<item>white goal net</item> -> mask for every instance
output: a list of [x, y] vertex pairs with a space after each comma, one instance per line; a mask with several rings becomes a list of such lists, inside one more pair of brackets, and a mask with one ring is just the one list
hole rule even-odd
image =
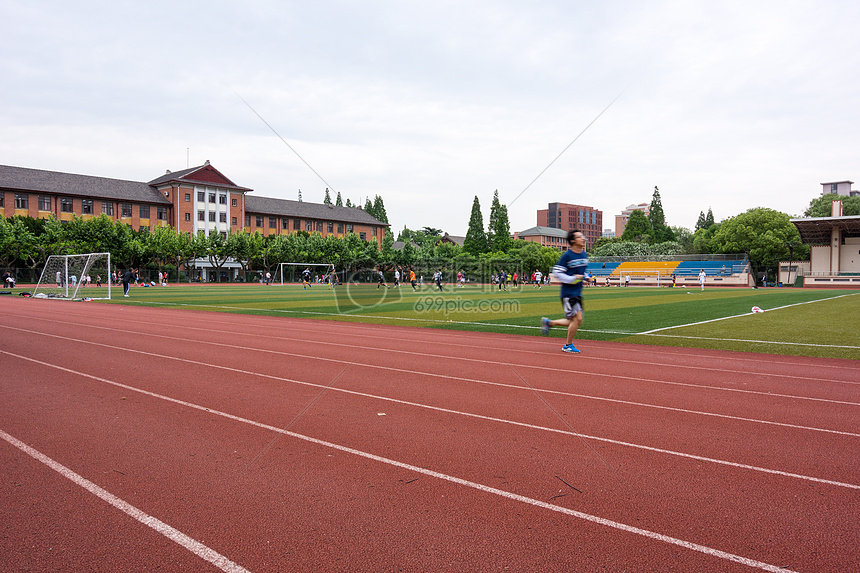
[[310, 281], [312, 284], [325, 282], [327, 277], [334, 282], [335, 275], [335, 268], [333, 264], [283, 263], [279, 263], [280, 285], [303, 282], [303, 272], [307, 269], [310, 274]]
[[111, 299], [110, 260], [110, 253], [90, 253], [73, 255], [51, 255], [46, 262], [38, 283], [33, 293], [33, 297], [67, 300], [91, 299], [96, 300]]

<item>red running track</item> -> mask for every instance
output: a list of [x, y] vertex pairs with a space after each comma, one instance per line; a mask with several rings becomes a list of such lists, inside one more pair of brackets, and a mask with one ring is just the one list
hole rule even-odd
[[6, 298], [0, 301], [4, 326], [0, 343], [0, 460], [3, 470], [0, 530], [0, 571], [664, 571], [860, 571], [860, 366], [855, 362], [581, 341], [582, 355], [562, 354], [560, 340], [255, 316]]

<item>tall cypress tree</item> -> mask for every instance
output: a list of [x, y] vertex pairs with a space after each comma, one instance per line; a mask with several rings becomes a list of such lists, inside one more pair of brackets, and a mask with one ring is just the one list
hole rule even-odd
[[705, 227], [706, 229], [711, 227], [711, 226], [715, 224], [714, 216], [710, 207], [709, 208], [707, 214], [705, 218]]
[[335, 204], [335, 206], [342, 206], [344, 205], [342, 199], [341, 194], [338, 190], [336, 197]]
[[658, 243], [674, 240], [674, 234], [670, 228], [666, 225], [659, 189], [655, 186], [649, 210], [648, 220], [651, 226], [653, 242]]
[[705, 221], [706, 221], [704, 212], [700, 211], [700, 212], [695, 228], [696, 231], [700, 229], [706, 228], [706, 226]]
[[510, 226], [507, 209], [507, 205], [499, 204], [495, 227], [493, 230], [493, 240], [492, 251], [507, 252], [511, 244], [510, 231]]
[[376, 194], [373, 205], [374, 215], [378, 220], [388, 224], [389, 222], [386, 211], [382, 198]]
[[330, 192], [328, 188], [325, 188], [325, 194], [323, 203], [326, 205], [332, 205], [332, 201], [330, 196]]
[[499, 216], [500, 204], [498, 196], [498, 191], [496, 188], [491, 205], [486, 235], [487, 239], [487, 248], [492, 251], [495, 245], [495, 233]]
[[463, 247], [466, 252], [476, 256], [487, 251], [487, 239], [484, 231], [483, 220], [478, 197], [475, 196], [473, 202], [467, 234], [465, 238]]

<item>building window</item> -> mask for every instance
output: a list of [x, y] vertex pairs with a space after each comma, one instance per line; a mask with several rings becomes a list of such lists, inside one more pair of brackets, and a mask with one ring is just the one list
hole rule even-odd
[[22, 193], [15, 193], [15, 209], [28, 209], [29, 203], [29, 198], [28, 194]]
[[5, 194], [1, 192], [0, 193], [0, 207], [4, 207], [5, 203]]
[[232, 216], [231, 221], [232, 226], [236, 226], [237, 224], [237, 217], [233, 217]]
[[283, 219], [281, 220], [282, 226], [282, 230], [289, 230], [289, 219]]
[[205, 202], [205, 193], [201, 191], [198, 191], [197, 194], [197, 201], [200, 202]]
[[277, 229], [277, 218], [273, 217], [269, 217], [269, 228]]
[[338, 223], [337, 226], [337, 233], [342, 234], [343, 232], [343, 223]]
[[352, 233], [353, 231], [353, 226], [354, 225], [350, 224], [348, 225], [347, 226], [347, 233]]
[[150, 206], [148, 205], [140, 205], [139, 208], [139, 215], [141, 219], [149, 219], [150, 217]]
[[364, 232], [360, 232], [359, 235], [361, 240], [366, 240], [366, 233]]
[[215, 204], [216, 202], [216, 194], [214, 193], [209, 193], [209, 203]]
[[327, 232], [332, 234], [334, 225], [333, 222], [327, 222]]
[[258, 215], [255, 219], [255, 226], [260, 228], [264, 226], [263, 216]]
[[250, 216], [249, 214], [245, 214], [244, 217], [244, 226], [246, 227], [250, 227]]
[[219, 218], [221, 223], [226, 223], [227, 221], [227, 214], [226, 212], [223, 212], [219, 213]]
[[157, 207], [157, 219], [160, 220], [166, 220], [167, 210], [165, 207]]
[[93, 214], [94, 210], [93, 202], [92, 200], [82, 199], [82, 214]]
[[237, 199], [235, 198], [234, 197], [231, 201], [232, 207], [237, 207]]
[[831, 193], [837, 193], [838, 191], [838, 184], [834, 183], [832, 183], [831, 186]]
[[191, 200], [191, 195], [190, 193], [186, 193], [185, 192], [184, 197], [185, 202], [190, 202]]
[[51, 211], [51, 197], [45, 196], [38, 196], [38, 211]]
[[73, 198], [61, 198], [61, 212], [71, 213], [74, 211], [73, 206]]
[[316, 221], [316, 231], [320, 233], [322, 233], [323, 229], [323, 223], [322, 221], [318, 221], [317, 223]]
[[189, 212], [185, 212], [187, 213], [184, 213], [184, 219], [187, 223], [188, 222], [191, 220], [191, 215]]
[[102, 213], [109, 216], [113, 216], [113, 203], [111, 202], [102, 202]]
[[215, 222], [216, 220], [216, 214], [214, 211], [210, 211], [208, 214], [209, 223], [210, 222]]
[[128, 218], [132, 217], [132, 205], [128, 203], [122, 203], [121, 206], [121, 216], [124, 218]]
[[227, 196], [225, 195], [219, 195], [219, 203], [223, 205], [227, 205]]
[[313, 222], [311, 221], [306, 221], [305, 226], [305, 230], [308, 232], [312, 232], [313, 228]]
[[293, 224], [293, 229], [296, 230], [300, 230], [301, 228], [301, 220], [299, 219], [294, 219]]

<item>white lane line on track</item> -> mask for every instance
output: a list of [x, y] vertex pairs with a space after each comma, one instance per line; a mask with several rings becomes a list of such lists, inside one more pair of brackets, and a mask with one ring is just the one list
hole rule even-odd
[[[446, 380], [455, 380], [470, 383], [480, 384], [530, 392], [535, 391], [542, 393], [582, 399], [629, 405], [638, 407], [651, 408], [688, 414], [705, 416], [811, 431], [856, 437], [860, 437], [858, 433], [757, 419], [718, 413], [693, 410], [632, 401], [553, 390], [536, 387], [529, 387], [449, 375], [384, 366], [356, 361], [350, 361], [319, 356], [256, 348], [218, 342], [195, 340], [196, 344], [203, 344], [247, 352], [254, 352], [344, 364], [376, 369], [392, 372], [442, 378]], [[158, 334], [147, 334], [147, 337], [188, 342], [188, 339]], [[124, 330], [90, 325], [89, 328], [93, 328], [124, 333]], [[82, 343], [101, 344], [78, 339], [74, 340]], [[41, 334], [37, 331], [19, 329], [29, 333]], [[616, 378], [632, 378], [610, 375], [600, 375]], [[764, 393], [768, 396], [775, 396], [770, 393]], [[852, 402], [847, 405], [860, 405]], [[842, 402], [828, 401], [837, 404]], [[634, 380], [646, 380], [637, 378]]]
[[[442, 480], [493, 495], [566, 515], [592, 523], [699, 552], [717, 558], [776, 573], [798, 573], [787, 569], [713, 548], [589, 514], [566, 508], [482, 484], [380, 456], [371, 453], [286, 430], [192, 403], [147, 391], [118, 382], [79, 372], [56, 365], [17, 355], [0, 350], [3, 353], [82, 377], [88, 378], [155, 398], [277, 433], [324, 447], [340, 451], [388, 465]], [[240, 572], [245, 570], [240, 568], [234, 571]]]
[[176, 529], [121, 499], [51, 458], [17, 439], [4, 431], [0, 429], [0, 437], [10, 444], [63, 476], [92, 494], [167, 538], [183, 547], [198, 557], [207, 561], [227, 573], [250, 573], [250, 572], [219, 553]]
[[[429, 405], [333, 387], [271, 375], [222, 366], [191, 360], [101, 344], [91, 343], [100, 346], [143, 355], [151, 357], [168, 359], [249, 376], [253, 376], [317, 388], [324, 388], [331, 392], [336, 392], [413, 407], [536, 430], [585, 439], [703, 462], [713, 463], [718, 465], [824, 484], [851, 489], [860, 490], [860, 485], [777, 470], [670, 450], [607, 438], [547, 427]], [[5, 354], [21, 359], [68, 372], [75, 372], [64, 367], [6, 351], [0, 349], [0, 354]], [[88, 374], [76, 373], [92, 379], [155, 396], [162, 396]]]
[[[860, 383], [852, 380], [838, 380], [831, 378], [820, 378], [803, 375], [766, 372], [721, 368], [715, 368], [711, 366], [702, 366], [679, 363], [671, 363], [671, 368], [725, 373], [763, 376], [795, 380], [802, 377], [803, 381], [814, 382], [818, 381], [841, 384], [860, 385]], [[243, 333], [243, 336], [249, 336], [262, 337], [268, 340], [300, 341], [354, 348], [367, 348], [379, 351], [419, 354], [405, 350], [380, 348], [376, 347], [358, 347], [352, 344], [347, 344], [325, 341], [311, 341], [307, 339], [273, 335], [271, 332], [260, 333], [256, 332]], [[603, 361], [626, 364], [659, 366], [666, 367], [666, 363], [631, 359], [622, 357], [613, 357], [609, 358], [587, 354], [576, 357], [578, 361]], [[773, 359], [764, 360], [745, 356], [731, 356], [731, 361], [737, 361], [763, 363], [769, 366], [776, 364], [794, 367], [798, 366], [797, 362], [778, 360], [778, 356], [774, 355]], [[338, 322], [337, 325], [340, 333], [348, 329], [362, 331], [362, 339], [379, 339], [387, 341], [391, 340], [391, 336], [377, 336], [367, 333], [361, 327], [366, 325]], [[665, 355], [674, 358], [678, 357], [677, 353], [660, 352], [652, 347], [646, 350], [639, 350], [639, 345], [626, 344], [625, 354], [628, 355], [647, 352], [650, 357]], [[446, 341], [429, 341], [425, 338], [419, 341], [411, 340], [409, 342], [419, 342], [424, 345], [429, 344], [458, 347], [463, 344], [448, 341], [459, 331], [446, 331]], [[860, 378], [860, 368], [853, 368], [848, 365], [820, 364], [810, 365], [819, 370], [824, 368], [828, 369], [849, 370]], [[210, 333], [220, 333], [233, 337], [238, 333], [234, 331], [227, 331], [209, 327], [195, 327], [182, 324], [183, 328]], [[542, 356], [546, 356], [546, 351], [540, 351], [518, 348], [503, 348], [501, 351]], [[713, 361], [715, 357], [705, 355], [684, 353], [682, 358], [701, 358]], [[67, 324], [67, 322], [38, 317], [39, 320]], [[34, 317], [29, 316], [13, 315], [31, 321]], [[316, 324], [329, 324], [331, 321], [316, 321]], [[117, 330], [99, 326], [90, 325], [94, 328]], [[473, 343], [473, 337], [461, 337]], [[213, 324], [222, 325], [224, 321], [214, 321]], [[437, 356], [427, 353], [419, 353], [423, 356]], [[548, 341], [553, 339], [533, 339], [537, 341]], [[541, 367], [510, 364], [516, 366], [522, 366], [536, 368]], [[477, 360], [463, 357], [459, 360]], [[725, 356], [720, 356], [721, 361], [727, 360]], [[262, 315], [245, 315], [249, 317], [254, 317]], [[479, 359], [480, 362], [487, 362], [483, 359]], [[508, 362], [499, 364], [510, 365]], [[487, 334], [485, 333], [471, 333], [475, 334]], [[140, 308], [152, 308], [146, 306]]]
[[[829, 399], [724, 387], [629, 376], [609, 373], [603, 373], [567, 368], [564, 373], [605, 377], [615, 380], [628, 380], [722, 392], [742, 393], [769, 397], [811, 401], [856, 406], [860, 406], [860, 403], [833, 400]], [[309, 341], [314, 344], [378, 352], [386, 352], [418, 356], [443, 360], [455, 360], [485, 364], [543, 370], [557, 374], [560, 369], [553, 367], [453, 356], [375, 347], [324, 341]], [[716, 368], [689, 367], [699, 370], [706, 370], [711, 373], [715, 372], [750, 375], [745, 371], [724, 370]], [[308, 343], [307, 339], [285, 337], [281, 336], [278, 340]], [[45, 333], [7, 326], [8, 329], [51, 336]], [[90, 325], [94, 328], [126, 333], [126, 331], [109, 327]], [[825, 379], [813, 379], [828, 382], [842, 383], [844, 382]], [[638, 363], [665, 367], [665, 364], [651, 363]], [[774, 374], [769, 376], [795, 378], [787, 375]], [[47, 319], [40, 320], [66, 324], [66, 322]], [[235, 332], [221, 331], [233, 337]], [[683, 365], [672, 365], [672, 368], [683, 368]], [[148, 336], [157, 337], [166, 335], [152, 334]], [[805, 376], [804, 380], [814, 380]], [[272, 339], [272, 335], [265, 338]]]

